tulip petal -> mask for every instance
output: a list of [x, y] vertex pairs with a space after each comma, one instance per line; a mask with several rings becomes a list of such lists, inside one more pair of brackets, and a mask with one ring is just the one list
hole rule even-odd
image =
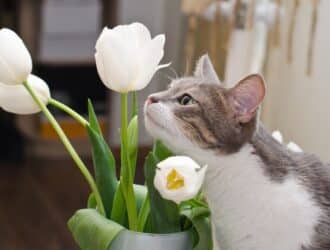
[[153, 76], [158, 69], [158, 65], [163, 57], [164, 53], [165, 36], [163, 35], [158, 35], [145, 46], [142, 50], [142, 55], [139, 62], [138, 67], [139, 67], [138, 74], [135, 80], [130, 87], [130, 88], [134, 88], [134, 90], [140, 90], [146, 87], [151, 80]]
[[134, 77], [136, 70], [135, 51], [130, 48], [130, 41], [126, 39], [119, 34], [109, 30], [105, 35], [105, 39], [110, 42], [100, 44], [100, 49], [97, 51], [102, 59], [103, 63], [103, 67], [104, 77], [107, 80], [103, 83], [111, 89], [121, 92], [129, 92], [128, 86]]
[[[40, 112], [40, 109], [35, 102], [29, 93], [23, 85], [7, 85], [0, 82], [0, 104], [1, 108], [8, 112], [12, 113], [25, 115], [26, 114], [32, 114]], [[27, 80], [32, 89], [34, 90], [43, 103], [47, 104], [50, 97], [50, 92], [47, 84], [40, 78], [33, 75], [30, 75]]]
[[[157, 164], [157, 167], [160, 169], [166, 168], [170, 167], [171, 169], [174, 165], [177, 168], [184, 169], [182, 170], [189, 169], [200, 169], [200, 166], [194, 161], [189, 157], [185, 156], [172, 156], [174, 157], [170, 157], [163, 161]], [[189, 168], [186, 167], [189, 166]]]
[[0, 29], [0, 82], [7, 84], [20, 84], [25, 81], [28, 76], [32, 70], [32, 60], [30, 55], [26, 47], [20, 37], [14, 32], [8, 29]]
[[131, 26], [134, 31], [136, 35], [138, 46], [139, 47], [141, 48], [142, 47], [146, 44], [151, 40], [151, 36], [150, 32], [145, 25], [144, 25], [140, 23], [133, 23]]
[[280, 131], [277, 130], [273, 132], [272, 135], [273, 138], [280, 143], [283, 143], [283, 137]]
[[302, 148], [295, 143], [291, 141], [287, 144], [287, 148], [292, 151], [297, 153], [301, 153], [303, 152]]
[[109, 29], [106, 27], [104, 27], [98, 39], [97, 40], [95, 47], [96, 51], [97, 50], [101, 48], [101, 44], [102, 44], [107, 41], [105, 40], [106, 34]]
[[[195, 197], [198, 193], [201, 188], [205, 175], [207, 167], [202, 168], [194, 161], [191, 158], [183, 156], [173, 156], [175, 157], [170, 157], [163, 161], [157, 164], [157, 170], [154, 181], [155, 186], [163, 198], [174, 201], [178, 204], [183, 201], [191, 199]], [[174, 169], [182, 177], [184, 181], [184, 185], [182, 187], [175, 189], [169, 189], [167, 185], [168, 185], [168, 176]]]
[[145, 44], [151, 41], [151, 35], [149, 31], [146, 26], [141, 23], [136, 22], [129, 25], [121, 25], [117, 26], [112, 30], [115, 32], [125, 41], [129, 41], [129, 47], [136, 51], [137, 50], [141, 49]]
[[95, 55], [96, 67], [99, 75], [103, 83], [107, 82], [107, 80], [105, 72], [103, 58], [98, 51], [97, 53], [96, 51]]

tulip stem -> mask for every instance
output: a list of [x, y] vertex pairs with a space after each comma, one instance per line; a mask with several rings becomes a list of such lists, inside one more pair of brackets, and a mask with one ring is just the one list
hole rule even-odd
[[137, 115], [138, 111], [137, 104], [137, 94], [135, 90], [133, 93], [132, 91], [132, 114], [131, 116], [132, 118]]
[[133, 178], [131, 169], [130, 165], [128, 147], [128, 121], [127, 123], [128, 115], [127, 100], [128, 94], [124, 92], [121, 96], [121, 130], [120, 128], [121, 136], [121, 157], [122, 171], [121, 176], [123, 181], [121, 181], [121, 185], [126, 203], [129, 225], [129, 229], [136, 231], [137, 229], [137, 212], [135, 196], [133, 186]]
[[102, 200], [99, 192], [95, 182], [87, 167], [81, 159], [76, 151], [73, 147], [69, 140], [60, 126], [45, 104], [41, 101], [34, 91], [29, 85], [27, 81], [23, 83], [25, 87], [31, 95], [34, 100], [48, 119], [51, 124], [61, 140], [65, 147], [68, 152], [85, 178], [87, 181], [91, 189], [95, 196], [99, 210], [102, 215], [105, 215], [105, 212]]
[[83, 117], [75, 111], [68, 106], [63, 103], [60, 102], [54, 99], [50, 98], [49, 102], [48, 103], [53, 106], [61, 110], [69, 115], [83, 126], [85, 126], [83, 127], [89, 126], [89, 122]]

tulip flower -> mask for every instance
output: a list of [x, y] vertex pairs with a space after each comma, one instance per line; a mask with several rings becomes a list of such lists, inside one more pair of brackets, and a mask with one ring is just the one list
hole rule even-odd
[[297, 153], [302, 153], [303, 151], [300, 146], [299, 147], [296, 143], [292, 142], [289, 142], [287, 145], [288, 149], [289, 149], [294, 152]]
[[[287, 144], [287, 148], [292, 151], [298, 153], [300, 153], [304, 151], [295, 143], [291, 141]], [[277, 130], [273, 132], [272, 135], [273, 138], [280, 143], [283, 144], [283, 137], [280, 131]]]
[[165, 35], [159, 35], [152, 39], [149, 31], [142, 23], [134, 23], [129, 25], [120, 25], [112, 29], [105, 27], [102, 32], [96, 44], [96, 50], [95, 57], [97, 69], [100, 77], [102, 81], [108, 88], [121, 93], [127, 93], [131, 91], [136, 91], [145, 88], [151, 80], [157, 70], [168, 65], [159, 65], [164, 53]]
[[4, 84], [10, 85], [14, 85], [21, 84], [26, 80], [31, 73], [32, 69], [32, 60], [30, 55], [24, 43], [20, 37], [13, 31], [9, 29], [4, 28], [0, 30], [0, 82]]
[[[0, 82], [0, 107], [6, 111], [11, 113], [20, 114], [32, 114], [37, 113], [41, 111], [40, 109], [30, 94], [27, 90], [23, 85], [7, 85]], [[27, 81], [31, 88], [32, 88], [43, 103], [47, 104], [50, 98], [50, 92], [48, 86], [45, 81], [38, 77], [34, 75], [28, 75]]]
[[156, 172], [154, 180], [154, 184], [156, 188], [164, 199], [171, 200], [178, 204], [179, 204], [183, 201], [191, 199], [195, 197], [198, 193], [201, 188], [205, 175], [207, 167], [205, 166], [201, 168], [198, 164], [189, 157], [181, 156], [173, 156], [175, 157], [170, 157], [163, 161], [158, 163]]
[[273, 132], [272, 135], [273, 138], [280, 143], [283, 143], [283, 137], [280, 131], [277, 130]]

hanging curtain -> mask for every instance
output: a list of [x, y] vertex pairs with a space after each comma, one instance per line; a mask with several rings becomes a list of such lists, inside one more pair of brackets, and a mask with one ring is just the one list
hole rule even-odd
[[322, 0], [318, 2], [309, 0], [300, 0], [297, 7], [295, 1], [289, 0], [283, 1], [284, 14], [281, 19], [281, 27], [280, 46], [270, 48], [269, 50], [267, 66], [265, 72], [267, 83], [267, 94], [263, 108], [262, 119], [270, 129], [279, 129], [283, 132], [285, 137], [293, 140], [299, 144], [304, 150], [316, 153], [321, 156], [324, 160], [330, 160], [329, 147], [330, 149], [330, 135], [329, 131], [330, 125], [330, 86], [329, 81], [330, 35], [328, 28], [330, 21], [330, 17], [328, 13], [330, 9], [330, 1]]

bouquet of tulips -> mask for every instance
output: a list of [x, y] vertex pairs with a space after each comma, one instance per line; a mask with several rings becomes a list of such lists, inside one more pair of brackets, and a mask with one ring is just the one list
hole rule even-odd
[[[195, 249], [206, 250], [212, 248], [209, 221], [209, 210], [200, 191], [206, 168], [200, 166], [190, 158], [182, 156], [174, 156], [159, 140], [155, 142], [152, 150], [146, 158], [144, 167], [145, 179], [145, 185], [134, 185], [134, 178], [136, 169], [138, 150], [138, 124], [136, 91], [140, 90], [147, 86], [156, 71], [168, 65], [159, 65], [164, 53], [165, 35], [159, 35], [152, 39], [149, 30], [139, 22], [128, 25], [121, 25], [112, 29], [104, 28], [96, 44], [96, 51], [95, 55], [96, 65], [100, 78], [107, 87], [121, 95], [121, 126], [120, 130], [121, 148], [120, 174], [117, 179], [115, 159], [102, 134], [92, 103], [88, 100], [88, 120], [83, 117], [66, 105], [52, 98], [47, 82], [32, 74], [32, 59], [23, 42], [16, 33], [8, 29], [0, 29], [0, 107], [6, 111], [18, 114], [30, 114], [42, 112], [51, 124], [81, 173], [89, 184], [91, 192], [87, 202], [87, 208], [77, 211], [69, 221], [68, 225], [71, 232], [78, 245], [83, 249], [104, 250], [109, 248], [113, 240], [124, 230], [146, 233], [159, 234], [168, 234], [186, 231], [191, 232], [191, 238]], [[65, 112], [87, 129], [92, 151], [94, 169], [94, 177], [90, 172], [49, 110], [47, 105], [51, 105]], [[128, 98], [132, 99], [131, 114], [128, 113]]]

